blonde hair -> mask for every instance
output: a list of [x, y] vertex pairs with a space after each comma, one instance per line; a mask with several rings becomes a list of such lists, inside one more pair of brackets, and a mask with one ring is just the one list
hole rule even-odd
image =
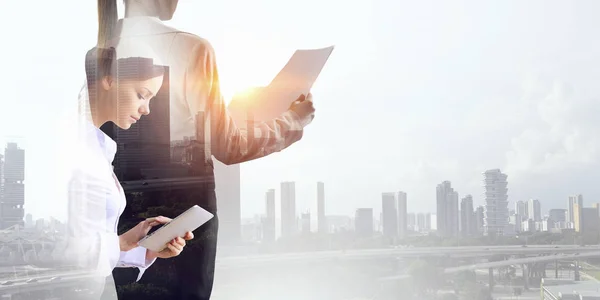
[[108, 46], [110, 39], [112, 39], [117, 25], [118, 17], [117, 3], [116, 0], [98, 0], [98, 26], [97, 47], [101, 48], [105, 48]]

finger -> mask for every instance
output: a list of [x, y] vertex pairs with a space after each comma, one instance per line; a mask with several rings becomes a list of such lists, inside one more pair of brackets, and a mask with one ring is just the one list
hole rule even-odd
[[183, 250], [179, 248], [178, 247], [171, 243], [170, 242], [167, 246], [171, 251], [173, 254], [178, 255], [179, 255], [179, 253]]
[[183, 247], [186, 245], [186, 241], [182, 238], [181, 237], [177, 237], [175, 240], [175, 244], [176, 242], [179, 246], [180, 244], [182, 248]]
[[184, 237], [185, 240], [190, 240], [194, 238], [194, 236], [192, 232], [187, 232], [185, 236]]
[[303, 94], [301, 94], [296, 100], [296, 102], [301, 102], [305, 100], [306, 98], [307, 97]]
[[308, 93], [307, 97], [306, 95], [306, 100], [312, 102], [313, 100], [313, 98], [312, 93]]
[[164, 224], [170, 222], [171, 220], [170, 218], [162, 216], [155, 216], [157, 217], [147, 218], [146, 221], [149, 225], [150, 224], [154, 222], [158, 222], [158, 224]]

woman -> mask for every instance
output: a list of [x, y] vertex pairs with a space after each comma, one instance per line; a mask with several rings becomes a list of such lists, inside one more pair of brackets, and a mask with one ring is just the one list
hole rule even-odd
[[80, 97], [80, 116], [78, 124], [76, 141], [74, 145], [71, 160], [73, 170], [69, 184], [69, 206], [68, 213], [69, 241], [68, 258], [79, 267], [91, 273], [88, 277], [86, 289], [92, 294], [90, 298], [98, 298], [104, 289], [105, 298], [116, 298], [110, 274], [115, 267], [136, 267], [140, 269], [138, 280], [146, 269], [158, 258], [170, 258], [180, 254], [187, 241], [194, 237], [190, 231], [183, 238], [179, 237], [171, 241], [162, 252], [154, 252], [137, 245], [139, 241], [148, 234], [151, 227], [169, 222], [169, 218], [160, 216], [146, 219], [133, 228], [121, 235], [117, 235], [117, 224], [126, 204], [125, 194], [111, 166], [117, 148], [115, 142], [100, 130], [100, 126], [109, 121], [122, 129], [128, 129], [143, 116], [150, 113], [149, 103], [162, 86], [164, 68], [154, 64], [151, 58], [136, 57], [118, 58], [114, 48], [104, 48], [110, 36], [110, 31], [116, 21], [107, 16], [105, 3], [111, 2], [99, 0], [99, 26], [98, 45], [87, 53], [85, 63], [87, 82]]

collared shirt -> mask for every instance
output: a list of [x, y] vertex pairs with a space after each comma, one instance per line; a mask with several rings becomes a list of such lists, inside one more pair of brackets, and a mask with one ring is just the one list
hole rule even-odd
[[137, 267], [140, 271], [138, 277], [139, 281], [145, 270], [156, 260], [146, 261], [146, 254], [147, 250], [140, 246], [126, 252], [120, 250], [118, 231], [118, 221], [126, 206], [126, 199], [122, 188], [113, 171], [112, 165], [117, 149], [116, 143], [99, 129], [90, 122], [91, 116], [88, 103], [87, 87], [85, 84], [80, 95], [80, 112], [77, 118], [74, 131], [75, 135], [71, 135], [72, 141], [66, 146], [70, 154], [69, 159], [70, 176], [68, 186], [68, 244], [67, 255], [71, 255], [70, 260], [75, 261], [78, 266], [101, 277], [111, 276], [114, 267]]

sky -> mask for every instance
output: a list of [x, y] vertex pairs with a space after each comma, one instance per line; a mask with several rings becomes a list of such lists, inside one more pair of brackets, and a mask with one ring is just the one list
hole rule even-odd
[[[498, 168], [508, 175], [510, 208], [516, 200], [539, 199], [544, 213], [551, 208], [565, 208], [570, 194], [584, 194], [585, 207], [600, 201], [600, 186], [595, 182], [600, 166], [600, 84], [600, 40], [597, 33], [600, 21], [594, 13], [600, 9], [598, 1], [369, 1], [307, 0], [297, 1], [181, 0], [174, 19], [167, 24], [207, 38], [215, 48], [224, 94], [231, 96], [235, 90], [268, 83], [296, 50], [335, 45], [335, 49], [312, 90], [316, 109], [316, 119], [306, 128], [303, 139], [286, 150], [242, 165], [242, 215], [251, 216], [264, 211], [264, 193], [274, 187], [278, 203], [280, 181], [296, 181], [298, 211], [316, 211], [316, 181], [325, 181], [327, 214], [353, 215], [357, 207], [372, 207], [379, 216], [382, 192], [406, 191], [409, 212], [435, 212], [435, 186], [448, 179], [461, 197], [472, 193], [476, 205], [483, 204], [482, 172]], [[86, 51], [96, 43], [96, 1], [1, 1], [2, 36], [11, 42], [0, 50], [1, 77], [0, 84], [0, 142], [18, 138], [26, 147], [26, 210], [37, 218], [59, 213], [52, 195], [58, 188], [47, 184], [55, 169], [49, 144], [56, 142], [52, 131], [64, 112], [73, 106], [84, 78], [83, 59]]]

